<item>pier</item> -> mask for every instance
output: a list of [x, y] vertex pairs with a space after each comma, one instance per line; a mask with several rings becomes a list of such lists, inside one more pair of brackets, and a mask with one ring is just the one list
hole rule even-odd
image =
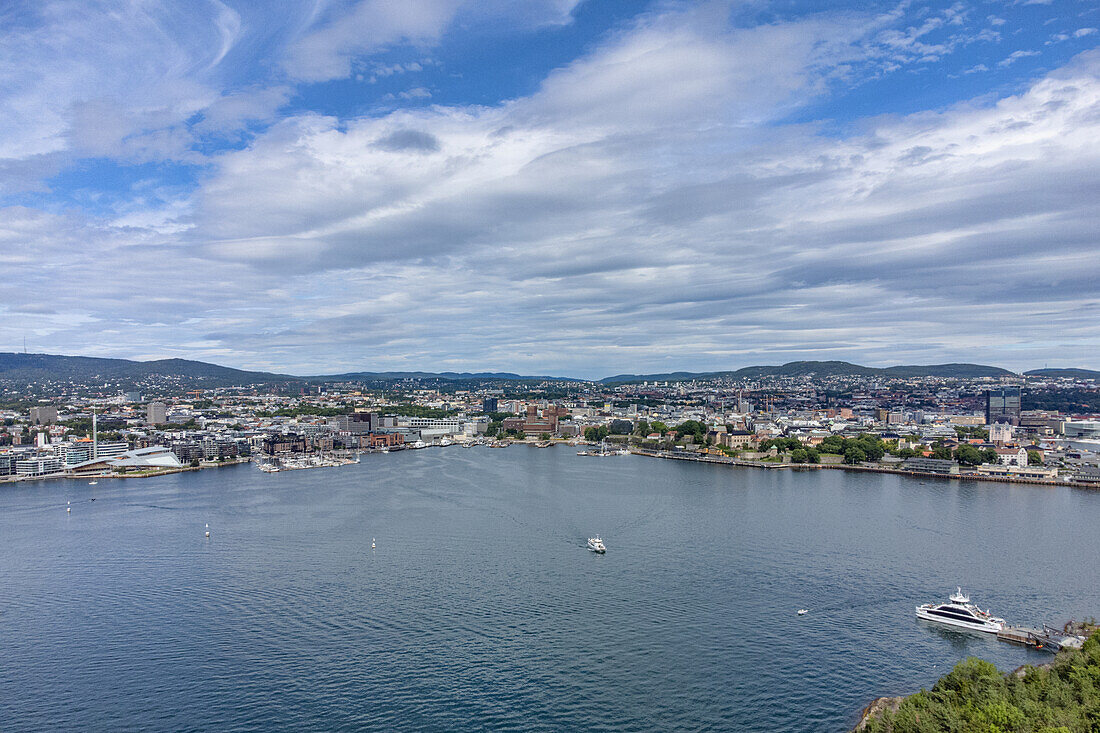
[[997, 633], [997, 638], [1008, 642], [1022, 644], [1049, 651], [1056, 652], [1064, 647], [1081, 648], [1085, 636], [1067, 633], [1045, 625], [1042, 629], [1024, 627], [1006, 627]]

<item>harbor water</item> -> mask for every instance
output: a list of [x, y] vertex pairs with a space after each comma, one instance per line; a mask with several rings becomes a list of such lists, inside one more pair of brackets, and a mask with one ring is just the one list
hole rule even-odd
[[[1015, 624], [1033, 626], [1100, 614], [1100, 492], [1007, 484], [921, 481], [894, 475], [740, 469], [633, 456], [579, 457], [572, 448], [448, 448], [366, 455], [357, 465], [267, 474], [247, 465], [138, 480], [52, 481], [0, 486], [0, 730], [60, 730], [700, 730], [839, 731], [849, 728], [872, 697], [916, 692], [968, 655], [982, 656], [1004, 669], [1049, 660], [1048, 654], [973, 633], [950, 631], [914, 619], [915, 605], [942, 600], [960, 584], [976, 603]], [[607, 546], [605, 556], [586, 551], [586, 539], [599, 533]]]

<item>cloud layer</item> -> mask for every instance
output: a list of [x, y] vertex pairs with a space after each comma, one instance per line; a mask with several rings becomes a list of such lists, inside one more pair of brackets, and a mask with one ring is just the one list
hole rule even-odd
[[[918, 79], [935, 59], [995, 40], [1000, 18], [971, 21], [958, 6], [913, 19], [896, 10], [736, 22], [729, 5], [661, 6], [604, 32], [583, 54], [547, 73], [534, 92], [490, 104], [424, 105], [347, 115], [288, 108], [298, 84], [345, 79], [394, 47], [429, 48], [477, 17], [522, 29], [562, 27], [577, 10], [573, 2], [530, 3], [527, 9], [439, 2], [326, 4], [264, 37], [264, 54], [278, 70], [262, 85], [220, 69], [252, 36], [246, 10], [212, 4], [199, 24], [138, 13], [125, 21], [148, 45], [150, 21], [171, 39], [160, 59], [112, 85], [94, 83], [115, 60], [113, 47], [79, 54], [56, 41], [73, 62], [11, 92], [10, 102], [43, 109], [37, 126], [0, 118], [10, 187], [34, 190], [25, 166], [86, 156], [139, 163], [174, 161], [197, 172], [182, 186], [137, 185], [109, 213], [25, 200], [0, 209], [0, 262], [11, 276], [0, 282], [0, 335], [13, 347], [26, 334], [37, 350], [137, 356], [185, 355], [240, 366], [316, 373], [360, 368], [486, 369], [586, 375], [674, 368], [724, 368], [801, 358], [844, 358], [872, 364], [974, 360], [1021, 368], [1051, 363], [1094, 364], [1100, 339], [1097, 246], [1100, 212], [1100, 52], [1086, 51], [1015, 86], [925, 111], [854, 116], [841, 127], [803, 112], [892, 73]], [[31, 22], [21, 43], [43, 42], [60, 34]], [[1002, 50], [1002, 69], [1029, 62], [1031, 49]], [[216, 149], [203, 148], [209, 139], [236, 141]]]

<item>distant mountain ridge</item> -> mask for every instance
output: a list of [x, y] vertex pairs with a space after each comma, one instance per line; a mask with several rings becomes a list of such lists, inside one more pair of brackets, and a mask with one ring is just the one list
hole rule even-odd
[[[111, 380], [140, 380], [156, 375], [182, 378], [203, 386], [218, 386], [293, 383], [323, 383], [345, 381], [395, 381], [405, 379], [532, 381], [593, 381], [561, 376], [530, 376], [507, 372], [442, 372], [406, 371], [372, 372], [365, 371], [313, 376], [302, 376], [238, 369], [187, 359], [166, 359], [147, 361], [92, 357], [0, 352], [0, 380], [25, 383], [54, 380], [84, 382], [101, 378]], [[821, 377], [851, 376], [973, 378], [1019, 376], [1007, 369], [979, 364], [955, 363], [932, 365], [903, 365], [881, 368], [864, 366], [842, 361], [795, 361], [777, 366], [751, 366], [729, 371], [693, 372], [682, 371], [650, 374], [620, 374], [595, 381], [602, 384], [626, 384], [647, 381], [679, 381], [720, 378], [737, 379], [755, 379], [769, 377], [795, 377], [813, 375]], [[1051, 368], [1026, 371], [1025, 376], [1087, 378], [1100, 379], [1100, 370]]]
[[41, 354], [0, 353], [0, 378], [8, 381], [27, 382], [67, 380], [82, 382], [98, 378], [113, 380], [140, 380], [156, 375], [182, 378], [219, 385], [234, 384], [251, 384], [299, 381], [299, 378], [265, 372], [247, 371], [196, 361], [175, 358], [149, 361], [137, 361], [122, 359]]
[[748, 379], [765, 377], [832, 376], [849, 376], [920, 377], [967, 378], [1016, 376], [1014, 372], [996, 367], [965, 363], [954, 363], [935, 365], [905, 365], [880, 368], [863, 366], [841, 361], [794, 361], [778, 366], [751, 366], [732, 371], [704, 372], [700, 373], [678, 372], [663, 374], [633, 375], [619, 375], [599, 380], [606, 384], [620, 384], [644, 381], [677, 381], [691, 379], [711, 379], [715, 378]]
[[467, 380], [487, 379], [533, 381], [590, 381], [568, 377], [540, 376], [531, 376], [505, 372], [439, 372], [408, 371], [410, 372], [354, 372], [339, 374], [303, 377], [311, 382], [336, 381], [379, 381], [409, 379], [441, 379], [454, 381]]
[[1100, 379], [1100, 371], [1078, 368], [1043, 368], [1024, 372], [1024, 376], [1030, 376], [1049, 377], [1056, 378], [1061, 377], [1087, 379]]

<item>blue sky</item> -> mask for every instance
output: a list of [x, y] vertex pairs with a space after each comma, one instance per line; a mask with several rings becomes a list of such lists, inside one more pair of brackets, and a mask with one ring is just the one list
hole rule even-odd
[[977, 361], [1022, 369], [1050, 364], [1099, 366], [1100, 98], [1100, 7], [1083, 1], [939, 3], [598, 2], [594, 0], [352, 0], [290, 4], [137, 0], [125, 4], [68, 1], [6, 4], [0, 18], [0, 349], [48, 352], [143, 358], [178, 356], [303, 374], [361, 369], [496, 370], [602, 376], [608, 373], [721, 368], [824, 357], [874, 364]]

